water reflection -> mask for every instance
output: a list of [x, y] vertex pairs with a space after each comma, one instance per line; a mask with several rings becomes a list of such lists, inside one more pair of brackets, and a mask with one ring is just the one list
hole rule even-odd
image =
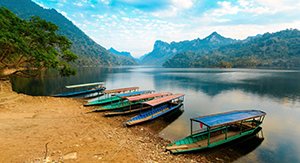
[[156, 119], [156, 120], [145, 122], [147, 123], [142, 124], [142, 126], [150, 128], [153, 132], [158, 134], [169, 125], [172, 123], [182, 115], [184, 111], [184, 106], [182, 106], [182, 107], [171, 112], [170, 112], [163, 116]]
[[201, 154], [203, 154], [210, 160], [214, 162], [218, 161], [221, 162], [232, 162], [238, 160], [240, 160], [238, 162], [244, 161], [246, 162], [250, 162], [248, 161], [254, 162], [259, 161], [255, 156], [250, 157], [245, 157], [243, 156], [247, 155], [252, 152], [260, 146], [265, 139], [264, 138], [261, 134], [262, 130], [260, 130], [252, 135], [251, 135], [220, 146], [212, 149], [201, 152]]
[[[297, 140], [300, 135], [299, 119], [300, 111], [300, 71], [266, 70], [226, 69], [200, 69], [196, 68], [188, 69], [177, 69], [146, 67], [118, 67], [116, 68], [90, 68], [80, 69], [77, 75], [69, 78], [60, 77], [56, 74], [52, 72], [47, 72], [39, 78], [29, 79], [16, 77], [12, 77], [13, 89], [19, 92], [35, 95], [48, 95], [66, 91], [64, 86], [74, 84], [104, 81], [108, 89], [131, 86], [138, 86], [142, 89], [154, 89], [157, 91], [168, 91], [185, 94], [185, 112], [181, 114], [169, 122], [162, 119], [155, 120], [143, 125], [151, 128], [158, 133], [162, 137], [171, 140], [182, 138], [189, 135], [190, 118], [202, 115], [223, 112], [231, 110], [256, 109], [261, 109], [265, 111], [267, 115], [263, 124], [264, 135], [265, 139], [259, 143], [257, 139], [251, 143], [259, 145], [248, 152], [243, 152], [244, 147], [231, 149], [233, 154], [239, 157], [231, 156], [229, 152], [225, 155], [239, 162], [277, 162], [281, 161], [288, 162], [300, 162], [300, 141]], [[219, 158], [221, 159], [228, 160], [227, 158]]]
[[215, 96], [225, 91], [233, 90], [238, 89], [247, 92], [260, 95], [261, 96], [265, 96], [265, 95], [278, 98], [282, 98], [286, 97], [293, 101], [299, 101], [300, 91], [300, 83], [295, 81], [300, 81], [300, 72], [295, 71], [289, 72], [264, 72], [252, 70], [255, 72], [223, 72], [225, 71], [215, 72], [217, 71], [206, 73], [208, 72], [172, 72], [174, 71], [161, 73], [154, 76], [154, 80], [155, 84], [161, 88], [168, 87], [179, 87], [184, 89], [188, 89], [196, 91], [201, 91], [210, 96]]

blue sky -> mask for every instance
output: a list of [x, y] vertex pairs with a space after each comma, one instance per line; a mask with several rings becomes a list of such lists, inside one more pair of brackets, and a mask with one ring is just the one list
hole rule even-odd
[[288, 28], [295, 28], [300, 29], [300, 0], [224, 0], [220, 1], [214, 0], [32, 0], [45, 8], [53, 8], [57, 10], [69, 19], [95, 41], [106, 48], [113, 47], [120, 51], [127, 51], [132, 52], [133, 56], [138, 57], [151, 51], [153, 47], [155, 40], [160, 40], [168, 42], [175, 41], [190, 40], [198, 38], [204, 38], [214, 31], [216, 31], [225, 37], [229, 37], [237, 39], [243, 39], [247, 37], [268, 32], [274, 32]]

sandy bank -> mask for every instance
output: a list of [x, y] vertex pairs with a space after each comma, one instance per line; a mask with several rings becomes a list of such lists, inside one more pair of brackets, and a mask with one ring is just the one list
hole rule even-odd
[[16, 93], [11, 90], [11, 86], [9, 82], [0, 81], [0, 162], [22, 162], [41, 161], [45, 160], [85, 162], [204, 162], [205, 158], [201, 156], [177, 155], [172, 155], [166, 152], [163, 147], [168, 143], [160, 138], [148, 128], [140, 126], [128, 128], [122, 126], [120, 122], [124, 120], [124, 117], [116, 117], [108, 118], [102, 117], [100, 113], [86, 114], [87, 108], [82, 107], [82, 101], [78, 100], [62, 98], [42, 97], [35, 97]]

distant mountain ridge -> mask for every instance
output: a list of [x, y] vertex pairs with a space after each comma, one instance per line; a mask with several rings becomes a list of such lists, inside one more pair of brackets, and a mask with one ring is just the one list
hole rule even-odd
[[123, 52], [121, 52], [117, 50], [112, 47], [109, 49], [108, 50], [109, 52], [113, 54], [118, 55], [118, 56], [123, 57], [129, 60], [134, 64], [137, 64], [138, 59], [133, 57], [130, 52], [121, 51]]
[[250, 68], [262, 67], [283, 68], [300, 68], [300, 31], [296, 29], [289, 29], [273, 33], [266, 33], [262, 35], [258, 35], [242, 40], [236, 40], [228, 44], [224, 44], [220, 46], [206, 50], [202, 49], [197, 51], [185, 51], [174, 55], [166, 61], [163, 65], [165, 67], [224, 67], [228, 68], [232, 67], [243, 68], [241, 67]]
[[149, 53], [141, 57], [141, 62], [142, 64], [151, 65], [161, 65], [171, 58], [175, 55], [179, 53], [190, 51], [208, 51], [218, 47], [226, 45], [231, 44], [237, 41], [237, 40], [226, 38], [222, 36], [216, 32], [214, 32], [211, 34], [203, 39], [198, 38], [193, 40], [187, 41], [189, 40], [178, 42], [171, 42], [170, 44], [159, 40], [155, 42], [152, 52]]
[[99, 64], [100, 65], [116, 65], [131, 64], [135, 64], [126, 58], [117, 56], [110, 53], [103, 47], [98, 44], [90, 38], [70, 21], [61, 14], [54, 9], [45, 9], [30, 0], [0, 0], [0, 6], [3, 6], [7, 8], [23, 19], [27, 19], [33, 16], [38, 16], [57, 25], [59, 28], [59, 33], [65, 36], [72, 41], [72, 45], [71, 50], [79, 56], [79, 61], [77, 62], [81, 65]]

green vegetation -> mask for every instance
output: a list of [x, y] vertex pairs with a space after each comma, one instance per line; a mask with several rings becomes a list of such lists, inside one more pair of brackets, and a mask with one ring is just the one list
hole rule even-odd
[[[199, 39], [199, 38], [193, 40], [187, 41], [175, 42], [171, 42], [170, 44], [159, 40], [155, 42], [154, 46], [153, 51], [145, 55], [140, 59], [142, 59], [141, 63], [143, 64], [158, 65], [162, 65], [168, 60], [178, 54], [182, 53], [186, 53], [188, 58], [190, 54], [187, 52], [196, 52], [201, 51], [203, 54], [203, 52], [207, 52], [213, 49], [236, 42], [237, 41], [229, 38], [226, 38], [220, 35], [216, 32], [213, 32], [212, 34], [203, 39]], [[183, 61], [189, 64], [187, 59], [185, 58], [181, 58], [179, 63], [183, 63], [183, 65], [175, 65], [174, 63], [174, 66], [183, 67], [188, 67], [190, 66], [184, 64], [183, 62]]]
[[76, 61], [76, 66], [84, 66], [99, 65], [103, 66], [122, 65], [130, 65], [137, 64], [133, 60], [126, 57], [118, 56], [111, 53], [105, 49], [105, 48], [98, 44], [90, 38], [70, 21], [61, 14], [54, 9], [45, 9], [30, 0], [0, 0], [0, 6], [4, 6], [13, 12], [18, 16], [23, 19], [28, 20], [33, 16], [37, 16], [58, 26], [58, 34], [62, 35], [68, 38], [72, 42], [71, 49], [72, 52], [78, 55], [78, 59]]
[[[76, 55], [70, 51], [71, 43], [66, 37], [61, 35], [57, 34], [58, 27], [54, 24], [41, 19], [38, 17], [33, 17], [28, 20], [23, 20], [19, 18], [14, 14], [6, 8], [0, 7], [0, 71], [7, 68], [11, 69], [29, 68], [40, 69], [51, 68], [59, 70], [61, 75], [66, 76], [75, 74], [75, 70], [70, 67], [69, 63], [77, 59]], [[16, 72], [22, 72], [21, 70]]]
[[235, 41], [235, 42], [217, 47], [209, 49], [200, 49], [200, 50], [178, 53], [164, 63], [163, 66], [168, 67], [215, 67], [228, 68], [232, 67], [239, 68], [255, 68], [259, 67], [280, 68], [300, 68], [300, 31], [296, 29], [289, 29], [274, 33], [267, 33], [263, 35], [259, 35], [254, 37], [250, 37], [244, 40]]

